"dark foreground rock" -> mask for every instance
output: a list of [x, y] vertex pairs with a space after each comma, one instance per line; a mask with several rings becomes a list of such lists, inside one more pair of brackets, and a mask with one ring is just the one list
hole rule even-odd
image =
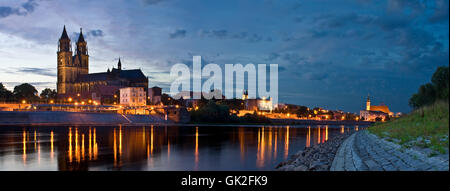
[[291, 156], [290, 160], [282, 162], [276, 166], [276, 170], [285, 171], [329, 171], [335, 155], [338, 149], [341, 144], [347, 137], [352, 134], [347, 132], [346, 133], [338, 135], [330, 139], [324, 143], [315, 145], [311, 147], [305, 147], [304, 150], [299, 151], [297, 154]]

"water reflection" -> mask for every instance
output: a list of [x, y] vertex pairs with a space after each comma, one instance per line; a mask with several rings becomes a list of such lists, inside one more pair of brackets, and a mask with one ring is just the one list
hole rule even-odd
[[[67, 170], [124, 170], [128, 169], [137, 170], [247, 170], [272, 169], [277, 164], [299, 150], [326, 142], [335, 135], [352, 129], [359, 130], [365, 127], [326, 126], [307, 126], [302, 128], [290, 126], [232, 127], [163, 127], [159, 126], [139, 127], [82, 127], [78, 126], [66, 127], [23, 128], [18, 135], [14, 136], [14, 129], [9, 131], [0, 130], [0, 160], [0, 169], [4, 170], [7, 164], [13, 163], [10, 168], [14, 169]], [[7, 150], [19, 151], [22, 159], [20, 166], [15, 165], [10, 156], [14, 156], [14, 152], [8, 154]], [[20, 140], [14, 141], [15, 137]]]

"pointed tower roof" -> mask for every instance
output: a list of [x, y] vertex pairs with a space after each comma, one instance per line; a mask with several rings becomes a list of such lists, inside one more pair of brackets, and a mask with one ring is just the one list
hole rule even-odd
[[68, 36], [66, 31], [65, 24], [63, 30], [61, 37], [59, 38], [62, 39], [66, 39], [70, 40], [69, 36]]
[[118, 69], [121, 70], [121, 65], [122, 67], [121, 61], [119, 56], [118, 67]]
[[80, 28], [80, 34], [78, 40], [78, 42], [85, 42], [85, 40], [82, 32], [82, 28]]

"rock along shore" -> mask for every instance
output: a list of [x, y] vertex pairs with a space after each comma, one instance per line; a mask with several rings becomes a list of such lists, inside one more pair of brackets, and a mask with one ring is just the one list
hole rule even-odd
[[302, 150], [293, 155], [290, 160], [282, 162], [276, 166], [276, 170], [283, 171], [329, 171], [335, 156], [340, 146], [344, 141], [348, 137], [353, 133], [351, 132], [346, 132], [346, 133], [338, 135], [330, 139], [326, 142], [321, 144], [317, 144], [311, 147], [306, 147]]

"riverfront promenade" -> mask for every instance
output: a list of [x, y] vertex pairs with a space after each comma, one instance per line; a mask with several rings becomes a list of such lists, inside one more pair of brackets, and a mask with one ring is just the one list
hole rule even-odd
[[336, 154], [330, 169], [332, 171], [449, 171], [449, 163], [448, 154], [446, 158], [436, 157], [427, 157], [424, 153], [411, 149], [402, 148], [400, 145], [380, 139], [374, 135], [367, 132], [366, 130], [354, 133], [341, 144]]

